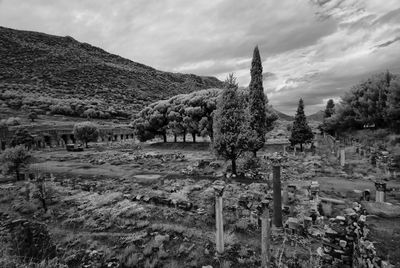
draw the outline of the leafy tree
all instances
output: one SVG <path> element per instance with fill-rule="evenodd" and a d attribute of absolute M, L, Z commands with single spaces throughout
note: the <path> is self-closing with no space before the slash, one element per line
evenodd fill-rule
<path fill-rule="evenodd" d="M 99 134 L 99 130 L 97 125 L 91 122 L 84 122 L 80 123 L 76 123 L 74 126 L 73 131 L 75 138 L 85 143 L 86 147 L 87 149 L 88 147 L 88 142 L 95 141 L 97 141 Z"/>
<path fill-rule="evenodd" d="M 297 111 L 293 125 L 293 126 L 290 139 L 289 139 L 292 145 L 299 144 L 300 144 L 300 148 L 302 152 L 303 150 L 303 144 L 306 143 L 311 142 L 314 136 L 311 129 L 308 124 L 306 118 L 304 111 L 304 103 L 302 98 L 300 98 Z"/>
<path fill-rule="evenodd" d="M 225 82 L 226 86 L 219 98 L 217 108 L 214 115 L 214 137 L 213 146 L 217 154 L 228 160 L 231 160 L 232 166 L 232 173 L 236 175 L 236 161 L 242 153 L 248 149 L 248 138 L 252 132 L 249 127 L 248 120 L 245 113 L 245 108 L 243 102 L 239 97 L 237 93 L 237 87 L 236 79 L 231 73 Z"/>
<path fill-rule="evenodd" d="M 250 148 L 255 157 L 258 150 L 262 148 L 265 142 L 265 135 L 267 130 L 266 111 L 265 105 L 266 103 L 264 91 L 263 87 L 262 68 L 262 64 L 258 47 L 256 46 L 254 50 L 253 55 L 251 70 L 251 79 L 249 87 L 249 104 L 250 122 L 250 126 L 257 134 L 257 139 L 251 143 Z"/>
<path fill-rule="evenodd" d="M 150 125 L 148 121 L 145 119 L 140 117 L 133 122 L 134 126 L 134 131 L 137 138 L 142 142 L 153 139 L 155 137 L 154 133 L 150 130 Z"/>
<path fill-rule="evenodd" d="M 27 166 L 33 159 L 32 155 L 29 152 L 24 146 L 20 145 L 15 147 L 6 149 L 0 156 L 0 162 L 7 167 L 8 171 L 11 172 L 15 172 L 16 177 L 17 181 L 20 180 L 20 173 L 21 169 Z"/>
<path fill-rule="evenodd" d="M 179 108 L 175 106 L 168 112 L 168 128 L 172 133 L 174 136 L 174 142 L 177 142 L 177 136 L 183 133 L 184 132 L 184 128 L 182 123 L 183 119 L 180 113 L 179 112 Z"/>
<path fill-rule="evenodd" d="M 14 147 L 20 145 L 24 145 L 26 148 L 31 149 L 31 148 L 34 143 L 34 137 L 31 135 L 30 134 L 27 129 L 18 129 L 14 134 L 12 137 L 11 142 L 11 146 Z"/>
<path fill-rule="evenodd" d="M 387 104 L 388 108 L 388 118 L 392 128 L 398 133 L 400 132 L 400 78 L 396 78 L 390 85 L 389 89 L 388 102 Z"/>
<path fill-rule="evenodd" d="M 34 122 L 34 120 L 38 118 L 38 116 L 36 112 L 33 111 L 28 114 L 28 118 L 33 122 Z"/>
<path fill-rule="evenodd" d="M 331 133 L 340 132 L 352 129 L 361 129 L 367 125 L 377 128 L 385 128 L 390 126 L 395 127 L 396 119 L 393 118 L 393 103 L 396 103 L 396 98 L 392 94 L 392 89 L 396 87 L 396 83 L 398 76 L 394 75 L 387 71 L 387 72 L 374 75 L 367 79 L 352 87 L 350 91 L 345 93 L 340 104 L 340 107 L 335 107 L 336 112 L 329 120 L 325 120 L 323 127 L 324 131 L 331 132 Z"/>
<path fill-rule="evenodd" d="M 324 118 L 328 118 L 332 116 L 335 112 L 334 108 L 335 106 L 333 99 L 329 99 L 327 103 L 326 108 L 324 112 Z"/>
<path fill-rule="evenodd" d="M 197 107 L 194 107 L 190 106 L 185 109 L 185 113 L 186 115 L 183 119 L 183 121 L 186 127 L 187 132 L 191 133 L 193 142 L 196 142 L 196 135 L 200 133 L 199 128 L 199 123 L 202 117 L 203 112 L 202 111 L 201 107 L 195 106 Z"/>
<path fill-rule="evenodd" d="M 157 135 L 161 135 L 163 138 L 164 142 L 167 142 L 167 135 L 168 117 L 168 113 L 167 115 L 169 103 L 165 101 L 161 101 L 154 104 L 153 109 L 149 119 L 150 127 L 156 136 Z"/>

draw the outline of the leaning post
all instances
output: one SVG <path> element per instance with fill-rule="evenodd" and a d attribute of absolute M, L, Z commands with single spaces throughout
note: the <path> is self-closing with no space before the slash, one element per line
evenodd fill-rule
<path fill-rule="evenodd" d="M 224 251 L 224 239 L 223 234 L 224 236 L 223 225 L 223 213 L 222 215 L 223 207 L 223 201 L 222 199 L 223 193 L 225 186 L 220 184 L 213 186 L 215 194 L 215 205 L 216 225 L 216 249 L 217 253 L 222 254 Z"/>

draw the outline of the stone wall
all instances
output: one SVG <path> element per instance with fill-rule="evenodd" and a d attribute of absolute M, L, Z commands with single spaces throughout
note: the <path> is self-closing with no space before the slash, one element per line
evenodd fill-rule
<path fill-rule="evenodd" d="M 388 263 L 377 256 L 375 248 L 372 241 L 369 240 L 369 230 L 366 224 L 366 213 L 359 203 L 355 203 L 353 207 L 345 210 L 345 216 L 339 216 L 331 219 L 323 238 L 323 245 L 321 249 L 322 261 L 322 267 L 339 267 L 343 268 L 358 267 L 378 268 L 391 267 Z"/>

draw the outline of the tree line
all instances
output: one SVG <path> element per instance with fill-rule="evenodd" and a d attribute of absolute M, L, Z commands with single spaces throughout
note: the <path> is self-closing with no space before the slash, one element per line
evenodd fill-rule
<path fill-rule="evenodd" d="M 368 128 L 377 129 L 388 128 L 398 133 L 400 132 L 400 76 L 387 71 L 383 73 L 373 75 L 366 80 L 352 87 L 350 91 L 345 93 L 340 102 L 335 104 L 333 100 L 329 100 L 326 107 L 324 115 L 324 120 L 321 129 L 327 133 L 334 135 L 344 131 Z"/>

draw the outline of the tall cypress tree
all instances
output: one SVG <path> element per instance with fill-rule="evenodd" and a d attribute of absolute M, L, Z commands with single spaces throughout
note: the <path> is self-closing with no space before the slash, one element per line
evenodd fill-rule
<path fill-rule="evenodd" d="M 250 124 L 251 129 L 257 133 L 257 139 L 249 144 L 250 149 L 253 153 L 255 157 L 257 152 L 257 151 L 262 148 L 265 142 L 265 135 L 267 130 L 266 121 L 265 94 L 264 96 L 263 81 L 262 72 L 263 70 L 259 50 L 257 45 L 254 50 L 253 55 L 251 70 L 251 79 L 249 87 L 249 102 Z"/>
<path fill-rule="evenodd" d="M 292 131 L 290 139 L 289 139 L 292 145 L 300 144 L 300 148 L 302 152 L 303 150 L 303 144 L 306 143 L 311 142 L 314 136 L 310 127 L 307 122 L 307 120 L 304 111 L 304 103 L 302 98 L 300 98 L 297 111 L 293 125 Z"/>

